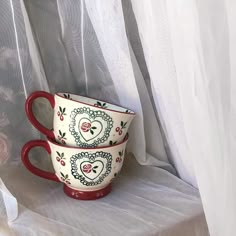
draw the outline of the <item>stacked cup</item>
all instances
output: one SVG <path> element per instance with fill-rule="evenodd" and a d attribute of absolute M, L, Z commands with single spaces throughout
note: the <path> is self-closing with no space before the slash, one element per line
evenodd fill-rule
<path fill-rule="evenodd" d="M 111 182 L 121 170 L 124 158 L 126 145 L 128 140 L 128 129 L 135 115 L 133 111 L 108 103 L 85 97 L 66 93 L 56 93 L 55 95 L 42 91 L 36 91 L 27 98 L 25 105 L 26 113 L 31 123 L 41 132 L 47 136 L 47 141 L 41 140 L 35 140 L 27 142 L 22 149 L 22 160 L 27 169 L 37 176 L 51 180 L 64 183 L 64 192 L 69 196 L 76 199 L 87 200 L 96 199 L 107 195 L 111 190 Z M 35 117 L 32 111 L 33 101 L 38 98 L 46 98 L 50 103 L 54 111 L 53 129 L 50 130 L 43 126 Z M 50 154 L 52 163 L 54 168 L 54 174 L 40 169 L 31 164 L 28 154 L 31 149 L 38 146 L 42 147 Z"/>

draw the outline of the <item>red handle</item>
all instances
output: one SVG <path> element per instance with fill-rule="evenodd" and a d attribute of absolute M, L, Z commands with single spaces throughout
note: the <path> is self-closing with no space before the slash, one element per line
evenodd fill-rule
<path fill-rule="evenodd" d="M 43 178 L 44 178 L 58 182 L 60 182 L 57 176 L 53 173 L 48 172 L 40 169 L 32 165 L 29 159 L 29 151 L 33 148 L 39 146 L 45 148 L 46 151 L 50 154 L 51 152 L 49 144 L 45 141 L 41 140 L 32 140 L 34 141 L 30 141 L 23 146 L 21 153 L 21 158 L 23 163 L 28 170 L 34 174 Z"/>
<path fill-rule="evenodd" d="M 46 98 L 50 103 L 53 109 L 55 105 L 55 103 L 54 96 L 51 94 L 47 92 L 41 91 L 35 91 L 37 92 L 33 92 L 27 99 L 25 103 L 25 109 L 27 116 L 30 121 L 34 126 L 36 128 L 41 132 L 47 136 L 53 139 L 55 138 L 53 131 L 48 129 L 41 124 L 39 122 L 35 117 L 32 110 L 33 103 L 35 99 L 42 97 L 42 98 Z"/>

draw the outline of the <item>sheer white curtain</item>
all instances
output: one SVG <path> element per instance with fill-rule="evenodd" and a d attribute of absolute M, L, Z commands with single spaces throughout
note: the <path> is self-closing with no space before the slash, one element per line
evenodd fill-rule
<path fill-rule="evenodd" d="M 235 141 L 235 98 L 236 84 L 234 80 L 236 59 L 235 48 L 236 32 L 234 28 L 236 4 L 231 0 L 192 0 L 188 1 L 154 0 L 109 1 L 87 0 L 76 1 L 50 0 L 2 0 L 0 4 L 0 165 L 0 200 L 6 208 L 0 211 L 0 219 L 7 214 L 9 220 L 14 220 L 17 216 L 17 190 L 13 183 L 16 174 L 11 175 L 9 171 L 22 168 L 20 160 L 20 149 L 26 141 L 41 136 L 30 124 L 25 117 L 24 108 L 25 99 L 33 90 L 46 90 L 51 92 L 66 91 L 105 100 L 128 107 L 136 111 L 137 115 L 130 130 L 131 140 L 129 148 L 141 165 L 157 166 L 177 175 L 190 184 L 199 188 L 211 235 L 222 236 L 234 235 L 236 192 L 234 167 Z M 40 112 L 44 99 L 35 108 L 40 120 L 50 127 L 50 108 L 46 116 Z M 14 197 L 7 191 L 5 186 L 13 190 Z M 41 191 L 45 185 L 41 184 L 37 188 Z M 47 162 L 41 161 L 41 165 L 48 166 Z M 18 180 L 18 188 L 24 183 Z M 19 202 L 20 210 L 25 202 Z"/>
<path fill-rule="evenodd" d="M 140 32 L 146 60 L 152 82 L 152 88 L 155 95 L 155 102 L 158 108 L 172 150 L 177 158 L 176 168 L 182 170 L 180 176 L 195 185 L 198 184 L 203 203 L 208 224 L 211 235 L 235 235 L 234 222 L 236 218 L 235 205 L 236 201 L 235 168 L 236 161 L 234 157 L 235 153 L 235 130 L 234 126 L 235 114 L 235 98 L 235 75 L 234 71 L 235 59 L 235 50 L 233 50 L 235 43 L 235 32 L 233 28 L 235 4 L 231 1 L 155 1 L 138 1 L 132 0 L 133 5 Z"/>

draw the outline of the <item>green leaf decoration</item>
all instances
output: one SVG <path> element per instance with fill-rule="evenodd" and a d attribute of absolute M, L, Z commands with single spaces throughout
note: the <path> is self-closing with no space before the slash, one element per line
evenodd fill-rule
<path fill-rule="evenodd" d="M 65 112 L 66 108 L 63 108 L 63 114 Z"/>
<path fill-rule="evenodd" d="M 59 109 L 62 114 L 62 109 L 59 105 Z"/>
<path fill-rule="evenodd" d="M 64 157 L 64 153 L 63 154 L 62 152 L 61 157 Z"/>
<path fill-rule="evenodd" d="M 62 137 L 64 138 L 66 134 L 67 133 L 63 133 Z"/>
<path fill-rule="evenodd" d="M 124 123 L 125 122 L 121 121 L 121 125 L 123 128 Z"/>
<path fill-rule="evenodd" d="M 59 132 L 60 136 L 62 136 L 62 133 L 60 129 Z"/>
<path fill-rule="evenodd" d="M 119 156 L 122 156 L 122 152 L 119 151 Z"/>
<path fill-rule="evenodd" d="M 90 128 L 90 132 L 93 136 L 94 132 L 92 129 L 91 130 Z"/>
<path fill-rule="evenodd" d="M 124 111 L 127 113 L 129 113 L 129 110 Z"/>
<path fill-rule="evenodd" d="M 93 169 L 93 172 L 96 173 L 97 173 L 96 170 Z"/>
<path fill-rule="evenodd" d="M 114 145 L 118 142 L 116 141 L 112 142 L 114 141 L 110 141 L 109 143 L 110 145 Z"/>
<path fill-rule="evenodd" d="M 69 177 L 67 173 L 65 176 L 66 179 Z"/>
<path fill-rule="evenodd" d="M 97 129 L 97 127 L 93 127 L 90 129 Z"/>
<path fill-rule="evenodd" d="M 102 106 L 101 102 L 97 101 L 97 105 Z"/>
<path fill-rule="evenodd" d="M 127 122 L 124 123 L 124 129 L 127 124 Z"/>
<path fill-rule="evenodd" d="M 57 150 L 56 152 L 59 157 L 60 155 L 60 154 Z"/>
<path fill-rule="evenodd" d="M 104 102 L 102 106 L 105 107 L 106 106 L 106 102 L 105 104 Z"/>
<path fill-rule="evenodd" d="M 95 166 L 94 168 L 93 166 L 93 169 L 97 169 L 98 167 L 99 166 Z"/>
<path fill-rule="evenodd" d="M 70 94 L 63 94 L 65 98 L 71 99 L 70 98 Z"/>
<path fill-rule="evenodd" d="M 61 172 L 60 171 L 61 176 L 65 178 L 64 174 Z"/>

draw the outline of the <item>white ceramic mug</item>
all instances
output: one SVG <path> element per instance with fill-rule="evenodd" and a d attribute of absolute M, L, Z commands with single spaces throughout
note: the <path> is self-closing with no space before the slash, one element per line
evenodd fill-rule
<path fill-rule="evenodd" d="M 48 139 L 47 141 L 37 140 L 30 141 L 23 146 L 21 154 L 22 160 L 27 169 L 35 175 L 51 180 L 64 183 L 64 192 L 70 197 L 83 200 L 97 199 L 106 195 L 111 191 L 111 183 L 112 181 L 120 171 L 122 167 L 124 158 L 126 145 L 128 140 L 128 134 L 124 141 L 119 144 L 111 146 L 95 148 L 86 148 L 72 147 L 61 145 L 52 140 Z M 35 147 L 43 147 L 50 154 L 55 173 L 44 171 L 32 165 L 29 159 L 29 151 Z"/>
<path fill-rule="evenodd" d="M 134 112 L 122 107 L 117 106 L 112 104 L 81 96 L 71 94 L 57 93 L 55 95 L 42 91 L 36 91 L 27 98 L 25 105 L 26 114 L 33 125 L 40 131 L 50 138 L 55 139 L 61 143 L 70 146 L 78 146 L 87 148 L 92 147 L 112 145 L 121 142 L 124 138 L 132 121 L 135 116 Z M 33 100 L 40 97 L 48 99 L 54 110 L 53 130 L 48 129 L 38 122 L 32 111 Z"/>

